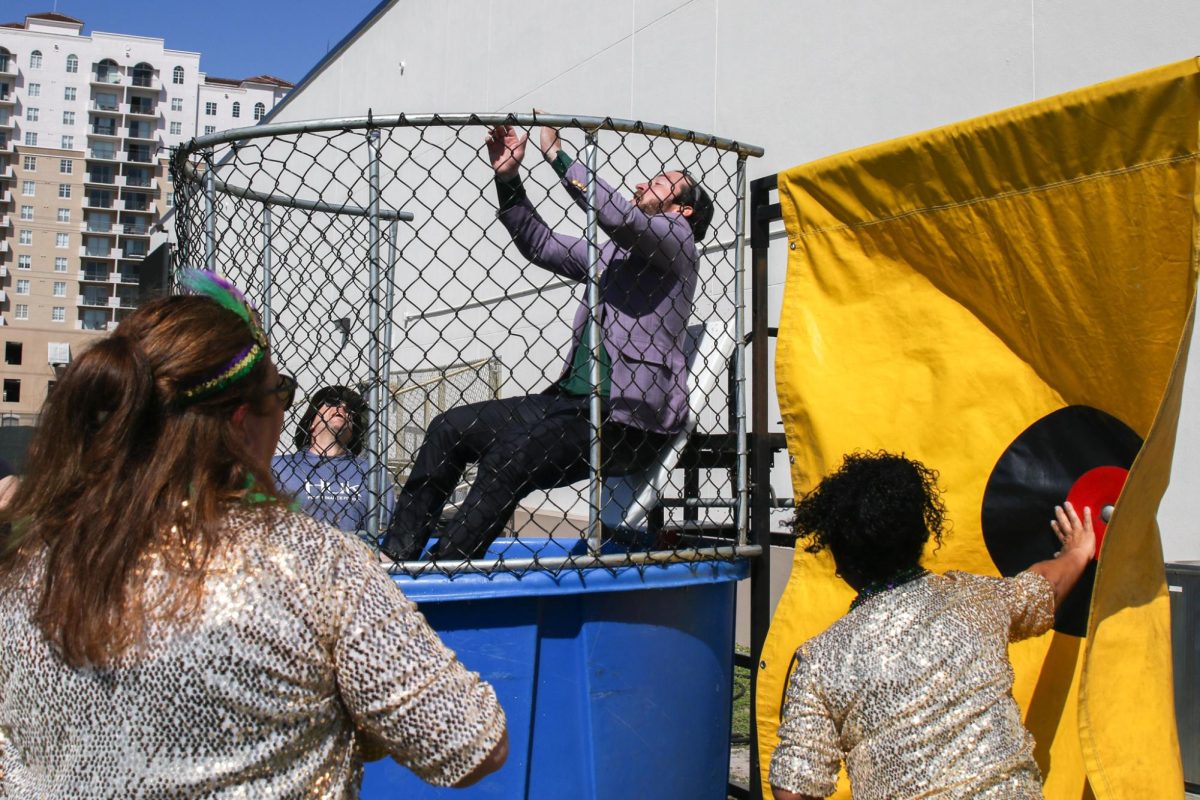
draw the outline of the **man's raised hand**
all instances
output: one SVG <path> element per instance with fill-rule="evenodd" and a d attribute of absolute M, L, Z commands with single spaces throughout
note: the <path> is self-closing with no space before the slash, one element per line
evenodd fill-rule
<path fill-rule="evenodd" d="M 499 125 L 488 130 L 486 141 L 490 161 L 497 176 L 506 178 L 516 175 L 523 158 L 527 139 L 527 135 L 519 132 L 510 125 Z"/>
<path fill-rule="evenodd" d="M 561 149 L 560 139 L 558 129 L 553 127 L 543 126 L 540 129 L 540 148 L 544 156 L 547 161 L 554 161 Z M 540 109 L 534 109 L 534 115 L 545 113 Z"/>

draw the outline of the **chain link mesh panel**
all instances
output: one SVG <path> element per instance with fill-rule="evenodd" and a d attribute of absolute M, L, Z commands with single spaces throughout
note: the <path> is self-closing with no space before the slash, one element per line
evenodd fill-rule
<path fill-rule="evenodd" d="M 752 146 L 641 123 L 589 118 L 433 115 L 269 125 L 197 139 L 173 155 L 178 240 L 175 265 L 214 268 L 241 286 L 261 310 L 278 369 L 298 379 L 301 400 L 290 410 L 275 467 L 277 481 L 315 515 L 365 538 L 409 573 L 548 570 L 736 557 L 747 528 L 746 451 L 740 254 L 745 158 L 762 152 Z M 537 149 L 542 128 L 559 131 L 563 151 L 575 159 L 564 177 Z M 516 179 L 497 180 L 492 160 L 518 151 L 523 134 L 530 134 Z M 712 200 L 712 225 L 699 243 L 692 229 L 705 204 L 696 185 Z M 514 126 L 505 144 L 488 151 L 488 130 L 499 123 Z"/>

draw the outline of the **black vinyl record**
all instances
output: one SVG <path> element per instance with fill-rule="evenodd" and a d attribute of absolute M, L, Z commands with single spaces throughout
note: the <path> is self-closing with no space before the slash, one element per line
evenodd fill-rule
<path fill-rule="evenodd" d="M 992 471 L 984 494 L 981 513 L 982 534 L 990 556 L 1002 575 L 1013 576 L 1036 562 L 1052 558 L 1061 547 L 1050 526 L 1055 506 L 1063 502 L 1081 477 L 1099 467 L 1118 467 L 1128 471 L 1143 443 L 1139 435 L 1117 418 L 1089 406 L 1067 406 L 1041 418 L 1019 435 L 1004 451 Z M 1056 613 L 1055 631 L 1085 637 L 1095 566 L 1095 560 L 1086 569 L 1078 584 Z M 1093 508 L 1093 516 L 1098 518 L 1101 509 Z"/>

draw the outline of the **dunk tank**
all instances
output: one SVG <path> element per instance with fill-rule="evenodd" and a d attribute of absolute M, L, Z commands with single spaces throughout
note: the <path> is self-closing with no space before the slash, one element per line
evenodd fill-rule
<path fill-rule="evenodd" d="M 726 797 L 736 585 L 759 548 L 748 543 L 747 318 L 743 239 L 746 162 L 762 149 L 706 134 L 638 121 L 538 115 L 456 114 L 352 118 L 263 125 L 196 138 L 173 154 L 178 241 L 173 264 L 218 270 L 243 287 L 261 312 L 280 371 L 295 376 L 300 388 L 279 452 L 296 452 L 308 398 L 327 386 L 342 387 L 362 400 L 355 443 L 360 472 L 354 478 L 304 486 L 329 520 L 379 549 L 398 493 L 410 475 L 429 426 L 441 414 L 472 403 L 538 393 L 557 380 L 574 345 L 573 320 L 583 304 L 593 331 L 602 329 L 600 249 L 606 240 L 592 191 L 574 201 L 536 147 L 538 128 L 552 127 L 583 170 L 630 198 L 638 184 L 665 171 L 687 171 L 712 198 L 715 214 L 699 253 L 685 327 L 676 343 L 686 359 L 687 419 L 630 472 L 608 470 L 604 453 L 616 446 L 602 421 L 601 342 L 589 333 L 580 349 L 587 364 L 588 469 L 579 481 L 522 494 L 499 539 L 470 556 L 393 560 L 381 552 L 381 563 L 464 663 L 494 685 L 507 714 L 512 753 L 501 771 L 454 797 Z M 530 264 L 498 221 L 494 175 L 484 143 L 488 128 L 502 123 L 532 134 L 520 174 L 526 195 L 548 226 L 577 244 L 584 272 L 569 279 Z M 449 796 L 388 759 L 366 765 L 363 798 Z M 470 504 L 476 469 L 468 465 L 451 490 L 433 528 L 433 539 Z M 691 443 L 703 435 L 726 443 L 723 457 L 697 463 Z"/>

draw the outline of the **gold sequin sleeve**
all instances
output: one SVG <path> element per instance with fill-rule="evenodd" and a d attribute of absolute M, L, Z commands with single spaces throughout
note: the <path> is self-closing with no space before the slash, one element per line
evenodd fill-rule
<path fill-rule="evenodd" d="M 839 746 L 839 736 L 834 720 L 822 696 L 813 662 L 807 658 L 802 646 L 796 655 L 796 662 L 785 693 L 782 721 L 778 733 L 780 741 L 772 756 L 769 772 L 770 785 L 792 792 L 817 797 L 826 797 L 834 793 L 843 754 Z"/>
<path fill-rule="evenodd" d="M 347 558 L 337 582 L 352 589 L 345 598 L 333 656 L 337 683 L 348 713 L 375 747 L 381 747 L 432 785 L 450 786 L 469 774 L 489 755 L 505 731 L 505 716 L 492 688 L 464 667 L 431 629 L 425 619 L 362 546 Z"/>
<path fill-rule="evenodd" d="M 1053 589 L 1048 579 L 1037 573 L 1025 571 L 1013 577 L 985 579 L 993 586 L 1007 611 L 1010 620 L 1009 640 L 1015 642 L 1043 634 L 1054 625 L 1055 605 Z"/>

